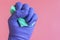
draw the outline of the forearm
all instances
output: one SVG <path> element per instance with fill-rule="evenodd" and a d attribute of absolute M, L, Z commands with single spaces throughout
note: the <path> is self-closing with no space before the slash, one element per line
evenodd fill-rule
<path fill-rule="evenodd" d="M 26 40 L 24 38 L 17 36 L 9 36 L 9 39 L 7 40 Z"/>
<path fill-rule="evenodd" d="M 7 40 L 29 40 L 27 36 L 27 39 L 25 35 L 25 37 L 23 36 L 9 36 L 9 39 Z"/>
<path fill-rule="evenodd" d="M 31 34 L 24 31 L 21 32 L 17 34 L 15 34 L 9 35 L 9 39 L 7 40 L 30 40 Z"/>

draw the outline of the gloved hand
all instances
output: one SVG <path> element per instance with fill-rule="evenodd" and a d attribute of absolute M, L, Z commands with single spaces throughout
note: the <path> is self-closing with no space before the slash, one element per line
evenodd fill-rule
<path fill-rule="evenodd" d="M 14 15 L 13 13 L 9 19 L 8 18 L 9 29 L 10 33 L 9 34 L 9 39 L 7 40 L 29 40 L 31 36 L 34 29 L 35 23 L 36 25 L 37 17 L 37 16 L 34 12 L 33 8 L 31 6 L 30 8 L 28 4 L 23 4 L 19 2 L 18 2 L 15 4 L 16 10 L 14 13 Z M 19 26 L 17 19 L 20 18 L 24 18 L 28 24 L 28 26 L 26 27 L 20 27 L 20 24 Z"/>

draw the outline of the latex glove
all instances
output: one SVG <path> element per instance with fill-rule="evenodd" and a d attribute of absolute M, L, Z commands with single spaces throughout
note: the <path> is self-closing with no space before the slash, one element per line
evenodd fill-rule
<path fill-rule="evenodd" d="M 35 25 L 37 20 L 37 16 L 34 12 L 33 8 L 29 7 L 29 5 L 27 4 L 22 4 L 19 2 L 17 2 L 15 6 L 16 8 L 16 10 L 13 15 L 10 15 L 12 16 L 8 19 L 9 29 L 10 33 L 9 34 L 9 39 L 7 40 L 29 40 L 31 36 Z M 28 24 L 28 26 L 26 27 L 20 27 L 20 26 L 17 21 L 18 18 L 24 18 Z"/>

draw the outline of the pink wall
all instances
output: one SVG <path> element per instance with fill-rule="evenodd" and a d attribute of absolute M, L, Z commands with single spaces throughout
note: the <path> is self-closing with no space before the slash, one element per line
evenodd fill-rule
<path fill-rule="evenodd" d="M 32 36 L 31 39 L 32 40 L 60 40 L 60 0 L 18 0 L 23 3 L 27 3 L 31 6 L 34 7 L 35 10 L 38 15 L 39 18 L 36 26 Z M 0 0 L 0 40 L 8 40 L 8 36 L 9 30 L 8 29 L 8 25 L 7 21 L 10 15 L 9 9 L 10 11 L 10 6 L 16 3 L 18 1 L 12 0 L 8 1 L 10 0 Z"/>

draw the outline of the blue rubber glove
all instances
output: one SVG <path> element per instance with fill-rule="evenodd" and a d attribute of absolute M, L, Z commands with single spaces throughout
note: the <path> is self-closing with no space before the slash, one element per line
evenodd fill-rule
<path fill-rule="evenodd" d="M 37 16 L 34 12 L 33 8 L 29 7 L 29 5 L 20 3 L 21 2 L 18 2 L 15 4 L 16 10 L 13 15 L 10 15 L 12 16 L 8 19 L 9 29 L 10 33 L 9 34 L 9 39 L 7 40 L 29 40 L 31 36 L 34 29 L 35 23 L 36 25 L 37 17 Z M 28 24 L 28 26 L 26 27 L 20 27 L 20 24 L 19 26 L 17 19 L 20 18 L 24 18 Z"/>

